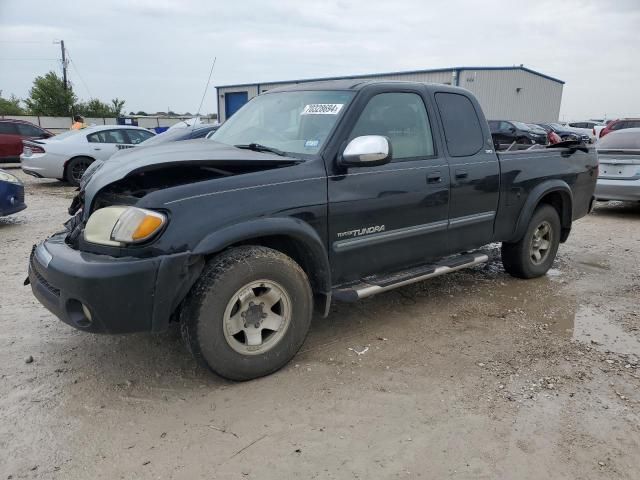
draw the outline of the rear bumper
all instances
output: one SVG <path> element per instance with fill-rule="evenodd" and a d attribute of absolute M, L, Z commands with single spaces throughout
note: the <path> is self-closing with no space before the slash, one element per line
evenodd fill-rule
<path fill-rule="evenodd" d="M 66 158 L 48 152 L 44 154 L 36 154 L 29 156 L 21 155 L 20 158 L 21 167 L 24 172 L 25 173 L 38 178 L 55 178 L 60 179 L 64 177 L 64 167 Z"/>
<path fill-rule="evenodd" d="M 640 201 L 640 180 L 620 180 L 598 179 L 596 184 L 595 195 L 597 199 L 602 200 L 637 201 Z"/>
<path fill-rule="evenodd" d="M 75 250 L 64 244 L 64 234 L 57 234 L 33 249 L 29 264 L 29 278 L 34 295 L 42 304 L 62 321 L 80 330 L 95 333 L 126 333 L 148 331 L 161 331 L 167 327 L 171 315 L 197 276 L 190 268 L 190 253 L 182 253 L 143 259 L 129 257 L 121 258 L 92 254 Z"/>

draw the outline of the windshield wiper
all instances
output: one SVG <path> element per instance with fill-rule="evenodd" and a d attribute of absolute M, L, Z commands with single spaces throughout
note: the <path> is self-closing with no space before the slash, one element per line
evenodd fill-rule
<path fill-rule="evenodd" d="M 242 149 L 246 149 L 258 152 L 268 152 L 273 153 L 280 156 L 287 156 L 286 152 L 280 150 L 275 148 L 256 143 L 250 143 L 248 144 L 242 144 L 234 145 L 234 147 Z"/>

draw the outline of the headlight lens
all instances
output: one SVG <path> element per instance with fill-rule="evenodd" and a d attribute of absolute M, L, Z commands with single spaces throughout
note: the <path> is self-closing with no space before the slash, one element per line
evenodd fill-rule
<path fill-rule="evenodd" d="M 13 175 L 8 173 L 9 172 L 0 171 L 0 181 L 4 181 L 15 184 L 21 185 L 22 183 L 18 178 Z"/>
<path fill-rule="evenodd" d="M 96 211 L 91 215 L 85 227 L 84 234 L 85 240 L 92 243 L 114 246 L 140 243 L 150 239 L 160 231 L 166 222 L 166 216 L 159 212 L 135 207 L 113 206 L 103 208 Z"/>

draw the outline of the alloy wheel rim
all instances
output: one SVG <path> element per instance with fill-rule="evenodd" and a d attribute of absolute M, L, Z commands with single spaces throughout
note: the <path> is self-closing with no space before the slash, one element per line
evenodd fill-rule
<path fill-rule="evenodd" d="M 84 173 L 88 167 L 90 163 L 82 161 L 75 164 L 72 168 L 72 175 L 73 179 L 77 182 L 79 182 Z"/>
<path fill-rule="evenodd" d="M 259 280 L 247 284 L 236 291 L 229 301 L 225 310 L 223 326 L 225 340 L 232 349 L 244 355 L 253 355 L 262 354 L 274 348 L 283 338 L 291 323 L 292 309 L 292 303 L 288 294 L 282 286 L 273 280 Z"/>
<path fill-rule="evenodd" d="M 545 262 L 548 257 L 551 247 L 552 238 L 553 234 L 551 226 L 548 221 L 544 221 L 536 227 L 533 233 L 530 246 L 530 256 L 533 263 L 537 265 Z"/>

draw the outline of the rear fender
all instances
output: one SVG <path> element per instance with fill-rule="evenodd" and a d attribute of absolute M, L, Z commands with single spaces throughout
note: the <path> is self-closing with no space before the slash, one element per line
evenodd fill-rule
<path fill-rule="evenodd" d="M 560 207 L 560 218 L 562 227 L 561 238 L 561 242 L 565 242 L 570 232 L 572 220 L 573 196 L 571 189 L 567 183 L 562 180 L 556 179 L 541 183 L 534 188 L 529 195 L 522 209 L 517 221 L 513 236 L 509 241 L 514 242 L 518 241 L 524 236 L 532 216 L 535 210 L 544 198 L 551 193 L 558 192 L 562 200 Z"/>

